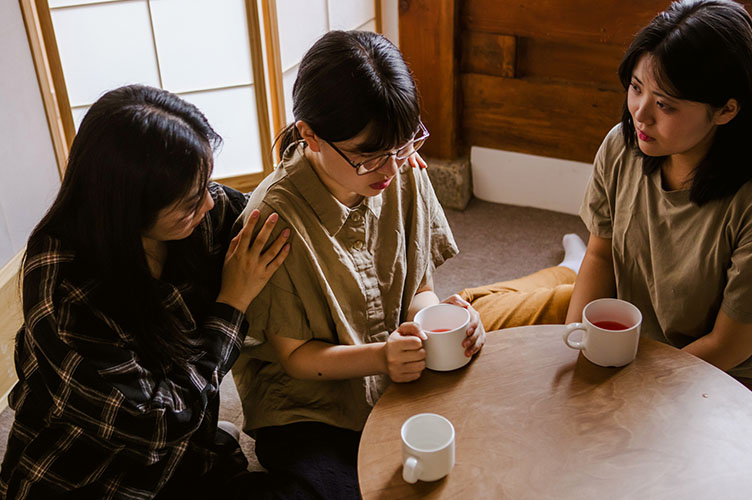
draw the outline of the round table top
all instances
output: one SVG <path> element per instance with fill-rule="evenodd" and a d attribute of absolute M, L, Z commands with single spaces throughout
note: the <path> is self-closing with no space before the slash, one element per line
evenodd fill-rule
<path fill-rule="evenodd" d="M 359 448 L 358 473 L 363 499 L 453 498 L 536 499 L 664 498 L 669 499 L 752 498 L 752 392 L 722 371 L 689 354 L 656 341 L 641 338 L 637 358 L 624 368 L 604 368 L 593 364 L 561 341 L 562 324 L 505 329 L 489 333 L 483 350 L 469 365 L 452 372 L 425 371 L 417 382 L 391 385 L 375 406 L 366 423 Z M 400 426 L 410 415 L 425 412 L 439 413 L 449 419 L 456 429 L 456 463 L 451 473 L 440 481 L 409 484 L 402 480 Z"/>

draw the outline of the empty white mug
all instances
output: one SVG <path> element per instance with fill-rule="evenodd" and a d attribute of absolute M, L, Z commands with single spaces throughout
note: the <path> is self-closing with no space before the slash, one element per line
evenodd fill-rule
<path fill-rule="evenodd" d="M 570 348 L 582 350 L 585 357 L 595 364 L 606 367 L 618 367 L 626 365 L 634 360 L 638 348 L 642 316 L 638 308 L 626 301 L 610 298 L 595 300 L 586 305 L 583 311 L 583 323 L 572 323 L 566 326 L 563 336 L 564 341 Z M 579 330 L 583 331 L 582 341 L 574 341 L 569 338 L 572 333 Z"/>
<path fill-rule="evenodd" d="M 414 320 L 426 334 L 428 338 L 424 342 L 424 347 L 426 351 L 426 367 L 433 370 L 442 371 L 454 370 L 467 364 L 472 359 L 464 355 L 465 349 L 461 344 L 467 337 L 466 333 L 470 320 L 470 314 L 466 309 L 456 305 L 443 303 L 426 307 L 417 313 Z"/>
<path fill-rule="evenodd" d="M 441 415 L 430 413 L 420 413 L 412 416 L 405 421 L 401 429 L 402 449 L 403 479 L 409 483 L 414 483 L 418 480 L 425 481 L 434 481 L 442 478 L 448 474 L 454 466 L 455 458 L 455 431 L 450 421 Z"/>

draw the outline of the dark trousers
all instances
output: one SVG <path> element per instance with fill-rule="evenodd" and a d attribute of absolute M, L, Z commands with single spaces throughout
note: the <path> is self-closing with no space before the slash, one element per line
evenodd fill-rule
<path fill-rule="evenodd" d="M 231 436 L 221 429 L 217 429 L 214 445 L 212 450 L 215 454 L 215 464 L 209 471 L 202 471 L 203 459 L 196 459 L 190 455 L 185 457 L 175 473 L 154 500 L 163 500 L 212 499 L 225 500 L 273 500 L 295 498 L 276 493 L 280 488 L 270 476 L 263 472 L 251 472 L 247 471 L 248 463 L 237 441 Z"/>
<path fill-rule="evenodd" d="M 302 422 L 288 425 L 262 428 L 256 431 L 255 451 L 260 464 L 268 470 L 278 487 L 282 486 L 285 491 L 276 490 L 281 496 L 289 498 L 333 500 L 357 500 L 361 498 L 359 491 L 357 472 L 357 456 L 361 433 L 316 422 Z"/>

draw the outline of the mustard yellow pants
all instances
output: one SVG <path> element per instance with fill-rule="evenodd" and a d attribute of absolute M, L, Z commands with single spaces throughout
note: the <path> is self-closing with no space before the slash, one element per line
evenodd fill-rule
<path fill-rule="evenodd" d="M 526 277 L 463 290 L 459 295 L 472 304 L 479 313 L 486 331 L 537 324 L 564 324 L 576 277 L 575 271 L 565 267 L 557 266 L 539 271 Z"/>

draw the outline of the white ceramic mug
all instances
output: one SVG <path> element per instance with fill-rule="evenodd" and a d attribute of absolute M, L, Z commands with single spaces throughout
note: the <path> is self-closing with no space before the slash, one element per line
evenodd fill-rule
<path fill-rule="evenodd" d="M 572 323 L 566 326 L 563 336 L 564 342 L 571 348 L 581 350 L 586 358 L 595 364 L 606 367 L 611 366 L 618 367 L 626 365 L 634 360 L 638 348 L 642 316 L 638 308 L 628 302 L 619 299 L 606 298 L 595 300 L 586 305 L 583 311 L 583 323 Z M 574 341 L 569 338 L 572 333 L 579 330 L 583 330 L 582 340 Z"/>
<path fill-rule="evenodd" d="M 466 337 L 466 333 L 470 320 L 470 313 L 464 308 L 451 304 L 436 304 L 420 310 L 416 315 L 414 320 L 426 334 L 428 338 L 424 342 L 424 347 L 426 351 L 426 367 L 433 370 L 446 371 L 457 369 L 467 364 L 472 359 L 464 355 L 465 348 L 461 345 Z"/>
<path fill-rule="evenodd" d="M 403 424 L 401 430 L 402 449 L 403 479 L 409 483 L 414 483 L 418 480 L 425 481 L 434 481 L 442 478 L 448 474 L 454 466 L 455 458 L 455 431 L 450 421 L 441 415 L 430 413 L 421 413 L 408 418 Z"/>

